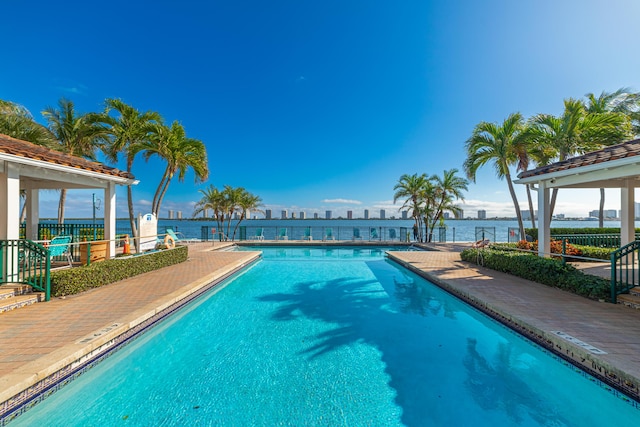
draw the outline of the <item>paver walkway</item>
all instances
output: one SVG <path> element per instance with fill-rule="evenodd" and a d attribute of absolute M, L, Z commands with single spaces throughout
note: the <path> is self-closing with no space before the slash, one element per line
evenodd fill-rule
<path fill-rule="evenodd" d="M 36 304 L 0 314 L 0 404 L 11 397 L 101 346 L 162 310 L 248 262 L 260 254 L 256 252 L 239 252 L 211 251 L 211 242 L 190 246 L 189 259 L 185 262 L 141 275 L 77 295 L 64 298 L 52 298 L 50 302 Z"/>
<path fill-rule="evenodd" d="M 74 296 L 34 305 L 0 315 L 0 404 L 43 378 L 84 355 L 178 300 L 258 256 L 257 252 L 211 252 L 211 243 L 190 245 L 189 261 Z M 511 322 L 541 336 L 582 361 L 584 367 L 603 368 L 636 385 L 640 376 L 640 311 L 605 303 L 599 303 L 555 289 L 462 262 L 456 247 L 443 245 L 438 252 L 394 252 L 394 257 L 456 293 L 481 304 Z M 559 337 L 553 331 L 560 331 L 607 353 L 596 355 Z"/>

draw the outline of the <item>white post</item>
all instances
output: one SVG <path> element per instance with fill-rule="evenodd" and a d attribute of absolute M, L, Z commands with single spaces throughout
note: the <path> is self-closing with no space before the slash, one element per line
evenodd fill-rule
<path fill-rule="evenodd" d="M 634 241 L 635 239 L 635 221 L 634 198 L 634 193 L 635 189 L 632 180 L 626 179 L 621 189 L 621 246 L 623 246 Z"/>
<path fill-rule="evenodd" d="M 116 198 L 115 183 L 109 183 L 107 188 L 104 189 L 104 239 L 109 241 L 106 257 L 107 259 L 115 257 L 116 251 L 115 241 L 116 233 Z"/>
<path fill-rule="evenodd" d="M 33 240 L 38 240 L 39 209 L 39 190 L 30 187 L 26 189 L 26 217 L 27 215 L 26 224 L 26 239 Z"/>
<path fill-rule="evenodd" d="M 546 181 L 540 181 L 538 191 L 538 255 L 541 257 L 545 257 L 549 251 L 550 237 L 550 192 L 548 187 Z"/>
<path fill-rule="evenodd" d="M 18 168 L 11 164 L 5 163 L 3 172 L 0 175 L 0 206 L 5 207 L 0 209 L 0 239 L 5 240 L 15 240 L 19 239 L 20 203 L 20 177 Z M 4 259 L 0 259 L 4 272 L 2 279 L 8 282 L 17 281 L 19 272 L 18 257 L 18 246 L 13 246 L 13 254 L 6 253 Z"/>

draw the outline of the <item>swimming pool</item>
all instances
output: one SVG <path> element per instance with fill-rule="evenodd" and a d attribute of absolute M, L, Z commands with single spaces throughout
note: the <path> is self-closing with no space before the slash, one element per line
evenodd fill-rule
<path fill-rule="evenodd" d="M 208 296 L 160 324 L 8 425 L 19 425 L 154 425 L 176 426 L 191 425 L 339 425 L 410 426 L 433 425 L 628 425 L 639 420 L 640 411 L 598 386 L 597 382 L 425 281 L 384 258 L 383 252 L 374 248 L 263 248 L 264 259 Z"/>

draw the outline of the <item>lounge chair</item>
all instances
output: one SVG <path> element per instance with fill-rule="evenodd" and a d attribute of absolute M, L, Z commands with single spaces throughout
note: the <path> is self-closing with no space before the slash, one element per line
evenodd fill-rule
<path fill-rule="evenodd" d="M 489 245 L 490 241 L 489 239 L 482 239 L 484 240 L 479 240 L 472 244 L 472 248 L 483 248 Z"/>
<path fill-rule="evenodd" d="M 325 228 L 325 235 L 323 240 L 325 241 L 330 240 L 335 240 L 335 237 L 334 239 L 332 228 Z"/>
<path fill-rule="evenodd" d="M 167 228 L 165 233 L 173 238 L 176 244 L 181 243 L 185 244 L 195 242 L 191 239 L 187 238 L 184 234 L 180 232 L 176 232 L 172 229 L 171 228 Z"/>
<path fill-rule="evenodd" d="M 306 227 L 306 228 L 303 235 L 302 240 L 307 240 L 311 241 L 312 239 L 311 233 L 311 229 L 310 227 Z"/>
<path fill-rule="evenodd" d="M 370 230 L 370 240 L 378 240 L 379 238 L 377 228 L 371 227 Z"/>
<path fill-rule="evenodd" d="M 353 240 L 361 240 L 362 238 L 360 233 L 360 229 L 358 228 L 354 228 L 353 231 Z"/>
<path fill-rule="evenodd" d="M 281 228 L 279 233 L 278 238 L 280 240 L 288 240 L 287 229 L 288 228 Z"/>
<path fill-rule="evenodd" d="M 254 240 L 264 240 L 263 232 L 263 228 L 257 228 L 255 234 L 252 238 Z"/>
<path fill-rule="evenodd" d="M 390 230 L 389 228 L 389 238 L 392 242 L 393 241 L 397 238 L 396 232 L 396 229 L 391 228 Z"/>
<path fill-rule="evenodd" d="M 48 244 L 49 254 L 51 261 L 55 257 L 66 256 L 70 266 L 72 266 L 72 258 L 70 250 L 72 240 L 72 236 L 57 236 L 51 239 Z"/>

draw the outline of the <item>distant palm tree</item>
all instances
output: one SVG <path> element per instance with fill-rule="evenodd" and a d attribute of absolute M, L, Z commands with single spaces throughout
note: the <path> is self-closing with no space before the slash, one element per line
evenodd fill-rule
<path fill-rule="evenodd" d="M 609 114 L 589 113 L 582 101 L 567 98 L 564 102 L 565 108 L 562 116 L 558 117 L 548 114 L 538 114 L 531 119 L 528 134 L 533 143 L 552 148 L 555 152 L 555 156 L 558 161 L 562 161 L 575 155 L 580 155 L 600 148 L 609 144 L 621 142 L 628 133 L 624 126 L 626 119 L 620 114 Z M 553 188 L 549 214 L 551 219 L 555 207 L 558 189 Z"/>
<path fill-rule="evenodd" d="M 9 101 L 0 100 L 0 133 L 10 136 L 17 139 L 52 148 L 56 143 L 56 138 L 46 127 L 36 122 L 30 112 L 24 107 Z"/>
<path fill-rule="evenodd" d="M 622 114 L 628 121 L 623 120 L 621 131 L 629 137 L 633 136 L 633 129 L 632 125 L 634 117 L 638 112 L 638 103 L 640 98 L 638 94 L 632 93 L 626 88 L 621 88 L 612 93 L 602 92 L 597 98 L 592 92 L 586 95 L 587 100 L 586 109 L 587 113 L 596 114 Z M 604 228 L 604 213 L 605 193 L 604 188 L 600 188 L 599 223 L 600 228 Z M 621 141 L 611 141 L 612 144 Z"/>
<path fill-rule="evenodd" d="M 156 124 L 149 140 L 143 143 L 145 160 L 156 154 L 166 161 L 167 165 L 153 198 L 152 209 L 153 214 L 159 215 L 161 204 L 170 182 L 177 172 L 179 181 L 183 181 L 186 173 L 189 168 L 193 169 L 196 182 L 201 182 L 207 179 L 209 173 L 207 161 L 206 147 L 200 140 L 187 138 L 183 126 L 175 120 L 170 128 L 160 123 Z"/>
<path fill-rule="evenodd" d="M 240 189 L 239 187 L 240 195 L 237 205 L 238 211 L 240 215 L 238 221 L 235 226 L 233 233 L 232 240 L 235 240 L 236 232 L 239 227 L 241 222 L 247 217 L 247 212 L 252 211 L 263 212 L 258 209 L 262 204 L 262 200 L 259 196 L 252 194 L 241 187 Z"/>
<path fill-rule="evenodd" d="M 444 217 L 444 212 L 449 212 L 453 213 L 455 217 L 459 217 L 461 209 L 455 204 L 458 200 L 464 200 L 463 191 L 468 191 L 468 181 L 456 175 L 458 170 L 454 168 L 443 172 L 442 178 L 436 175 L 432 176 L 433 186 L 433 209 L 431 214 L 428 218 L 429 222 L 427 233 L 428 241 L 432 241 L 433 232 L 438 221 L 442 221 Z"/>
<path fill-rule="evenodd" d="M 57 144 L 54 149 L 73 156 L 80 157 L 95 161 L 96 159 L 96 150 L 104 145 L 108 140 L 108 136 L 104 127 L 90 119 L 91 116 L 84 114 L 78 114 L 75 110 L 74 103 L 67 99 L 61 98 L 58 103 L 58 108 L 47 107 L 42 113 L 47 121 L 50 130 L 57 140 Z M 66 197 L 66 188 L 61 188 L 58 210 L 58 223 L 62 224 L 64 221 L 64 208 Z"/>
<path fill-rule="evenodd" d="M 108 131 L 112 139 L 111 145 L 104 152 L 111 161 L 116 162 L 119 154 L 123 153 L 126 159 L 126 171 L 131 173 L 134 159 L 137 154 L 144 150 L 144 146 L 150 139 L 156 123 L 162 122 L 161 116 L 156 112 L 148 111 L 143 113 L 119 99 L 107 99 L 105 110 L 100 119 L 108 126 Z M 127 195 L 130 225 L 133 237 L 138 235 L 135 223 L 132 190 L 130 184 L 127 188 Z M 135 238 L 134 243 L 138 247 L 138 243 Z M 115 117 L 110 115 L 116 113 Z"/>
<path fill-rule="evenodd" d="M 419 240 L 422 241 L 422 224 L 421 205 L 423 201 L 423 193 L 425 184 L 428 180 L 424 173 L 420 175 L 416 174 L 411 175 L 405 174 L 401 176 L 398 182 L 394 187 L 395 192 L 393 202 L 395 203 L 400 199 L 406 199 L 400 209 L 409 209 L 412 217 L 414 218 L 415 224 L 414 226 L 419 230 Z"/>
<path fill-rule="evenodd" d="M 222 192 L 218 190 L 215 186 L 211 185 L 204 190 L 202 189 L 198 191 L 202 194 L 202 198 L 195 204 L 194 211 L 192 215 L 194 218 L 201 213 L 207 213 L 207 211 L 212 211 L 213 218 L 216 222 L 218 231 L 221 233 L 223 232 L 223 223 L 226 210 L 226 205 L 227 203 Z"/>
<path fill-rule="evenodd" d="M 506 179 L 514 206 L 521 236 L 525 235 L 521 211 L 512 182 L 510 168 L 519 164 L 526 158 L 526 142 L 523 132 L 524 123 L 521 113 L 512 113 L 502 124 L 482 122 L 475 126 L 472 135 L 466 143 L 467 158 L 464 163 L 464 169 L 468 178 L 475 182 L 477 170 L 487 164 L 493 164 L 498 179 Z"/>

